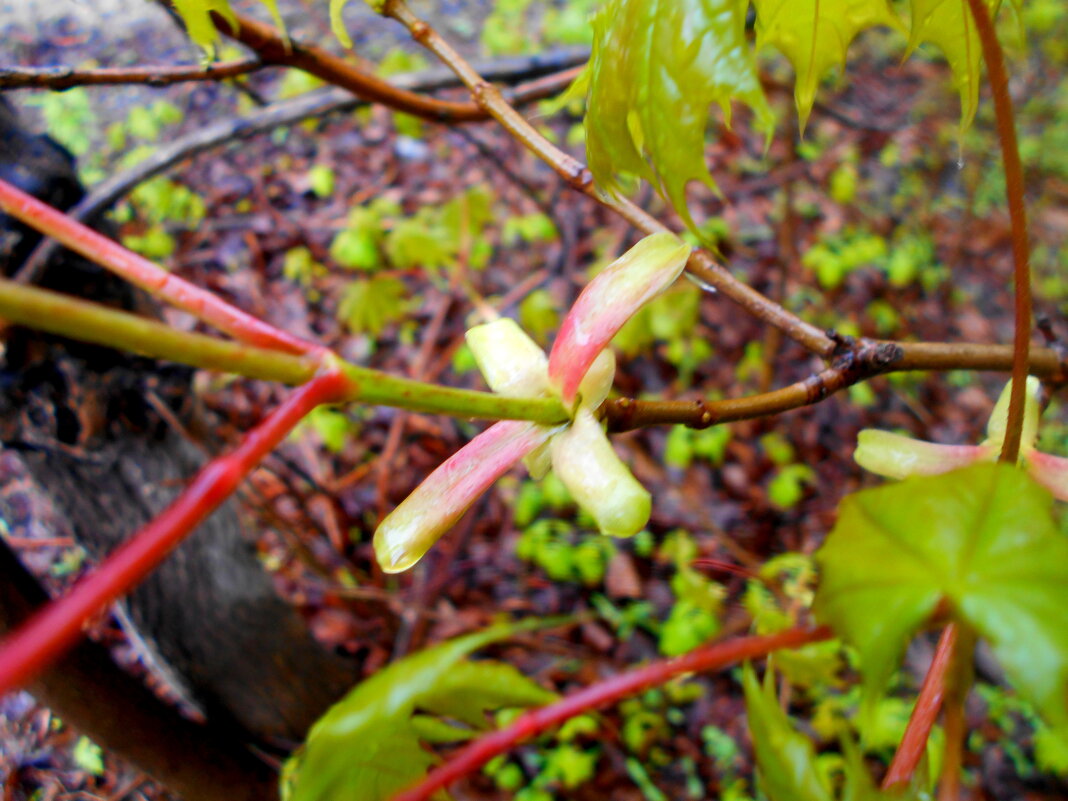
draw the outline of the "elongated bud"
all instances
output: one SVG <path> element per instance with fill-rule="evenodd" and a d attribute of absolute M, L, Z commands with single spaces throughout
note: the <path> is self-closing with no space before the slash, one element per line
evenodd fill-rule
<path fill-rule="evenodd" d="M 548 371 L 551 381 L 561 394 L 565 404 L 573 404 L 580 383 L 595 359 L 623 325 L 642 305 L 670 286 L 684 269 L 691 248 L 673 234 L 659 233 L 645 238 L 596 276 L 582 292 L 566 316 L 550 354 Z"/>
<path fill-rule="evenodd" d="M 384 573 L 396 573 L 406 570 L 415 564 L 440 537 L 453 526 L 471 505 L 489 486 L 524 456 L 554 435 L 562 427 L 547 427 L 524 421 L 501 421 L 487 429 L 442 464 L 384 519 L 376 531 L 373 542 L 376 558 Z"/>
<path fill-rule="evenodd" d="M 642 530 L 648 521 L 651 511 L 651 497 L 616 454 L 597 419 L 589 408 L 583 406 L 578 410 L 571 426 L 553 438 L 551 445 L 553 469 L 579 505 L 592 516 L 603 534 L 614 536 L 631 536 Z"/>
<path fill-rule="evenodd" d="M 476 326 L 468 330 L 465 335 L 467 343 L 487 384 L 495 393 L 512 397 L 536 397 L 550 393 L 547 369 L 547 359 L 541 348 L 510 318 L 500 318 L 492 322 Z"/>
<path fill-rule="evenodd" d="M 936 475 L 962 467 L 982 459 L 992 458 L 997 452 L 989 446 L 945 445 L 926 442 L 882 430 L 866 429 L 858 433 L 858 444 L 854 454 L 855 461 L 863 468 L 880 475 L 898 479 L 914 475 Z"/>
<path fill-rule="evenodd" d="M 1034 448 L 1037 438 L 1040 411 L 1038 398 L 1042 383 L 1036 376 L 1027 377 L 1024 407 L 1024 416 L 1021 434 L 1021 455 Z M 991 446 L 1000 453 L 1005 437 L 1012 384 L 1011 379 L 1003 389 L 990 416 L 987 429 L 987 440 L 982 444 Z"/>
<path fill-rule="evenodd" d="M 598 354 L 582 379 L 579 385 L 578 394 L 582 405 L 590 409 L 597 409 L 607 397 L 612 388 L 616 367 L 616 361 L 615 356 L 611 349 L 606 348 Z"/>

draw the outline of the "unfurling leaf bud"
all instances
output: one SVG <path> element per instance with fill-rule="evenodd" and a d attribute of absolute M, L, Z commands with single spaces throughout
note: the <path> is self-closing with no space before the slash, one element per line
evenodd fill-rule
<path fill-rule="evenodd" d="M 985 446 L 935 444 L 877 429 L 867 429 L 859 432 L 854 458 L 858 465 L 865 469 L 882 476 L 899 479 L 914 475 L 936 475 L 954 470 L 990 456 L 996 452 Z"/>
<path fill-rule="evenodd" d="M 571 426 L 551 440 L 553 469 L 579 505 L 592 516 L 603 534 L 622 537 L 631 536 L 642 530 L 648 521 L 651 511 L 651 497 L 616 454 L 597 419 L 589 408 L 583 406 L 578 410 Z"/>
<path fill-rule="evenodd" d="M 627 320 L 643 305 L 668 287 L 683 271 L 691 249 L 673 234 L 659 233 L 645 238 L 596 276 L 581 293 L 564 320 L 550 355 L 548 371 L 550 379 L 568 405 L 573 403 L 580 384 L 598 355 L 607 345 Z"/>
<path fill-rule="evenodd" d="M 521 458 L 553 436 L 561 428 L 543 426 L 523 421 L 502 421 L 493 425 L 443 463 L 382 521 L 374 535 L 374 549 L 377 561 L 385 573 L 397 573 L 412 567 L 440 537 L 453 526 L 470 506 L 488 487 Z"/>
<path fill-rule="evenodd" d="M 488 385 L 495 393 L 511 397 L 536 397 L 550 393 L 547 370 L 547 359 L 541 348 L 510 318 L 501 318 L 492 322 L 473 327 L 466 332 L 466 340 L 482 374 Z"/>

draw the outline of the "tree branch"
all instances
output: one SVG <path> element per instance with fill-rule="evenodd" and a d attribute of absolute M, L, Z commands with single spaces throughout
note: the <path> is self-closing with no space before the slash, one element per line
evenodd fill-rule
<path fill-rule="evenodd" d="M 432 52 L 457 74 L 470 91 L 477 104 L 492 116 L 520 143 L 550 166 L 571 186 L 613 210 L 645 234 L 669 231 L 667 227 L 626 198 L 607 196 L 596 187 L 586 166 L 549 142 L 508 103 L 497 88 L 489 83 L 430 26 L 414 14 L 402 0 L 384 0 L 380 13 L 395 19 L 407 28 L 415 40 Z M 687 265 L 689 272 L 702 281 L 711 285 L 759 319 L 780 329 L 788 336 L 822 357 L 829 357 L 835 352 L 835 343 L 825 332 L 801 319 L 736 278 L 707 251 L 695 249 Z"/>
<path fill-rule="evenodd" d="M 1019 154 L 1012 101 L 1008 88 L 1008 77 L 1003 55 L 989 11 L 983 0 L 968 0 L 981 45 L 991 87 L 1006 184 L 1006 193 L 1010 219 L 1014 265 L 1014 304 L 1015 320 L 1012 382 L 1005 434 L 1000 461 L 1015 464 L 1018 459 L 1023 423 L 1032 318 L 1032 305 L 1026 208 L 1024 202 L 1023 172 Z"/>
<path fill-rule="evenodd" d="M 174 330 L 163 323 L 51 291 L 22 286 L 0 278 L 0 318 L 58 335 L 135 352 L 150 357 L 168 359 L 193 366 L 290 384 L 306 384 L 326 368 L 343 372 L 347 384 L 335 402 L 359 402 L 391 406 L 415 411 L 487 419 L 526 419 L 547 424 L 561 423 L 568 417 L 560 401 L 550 398 L 519 398 L 416 381 L 350 363 L 324 349 L 320 354 L 299 356 L 215 338 L 201 334 Z"/>
<path fill-rule="evenodd" d="M 1006 371 L 1012 369 L 1013 355 L 1011 346 L 949 343 L 905 343 L 859 340 L 830 367 L 801 381 L 779 389 L 742 398 L 718 400 L 640 401 L 625 398 L 606 401 L 600 410 L 611 431 L 619 432 L 658 424 L 679 424 L 696 428 L 772 415 L 814 404 L 854 384 L 880 374 L 906 371 L 968 369 L 991 371 Z M 1036 348 L 1031 351 L 1030 373 L 1057 383 L 1065 380 L 1066 366 L 1054 348 Z"/>
<path fill-rule="evenodd" d="M 70 338 L 118 348 L 194 366 L 295 385 L 309 381 L 327 362 L 345 371 L 350 383 L 342 401 L 380 404 L 419 411 L 489 419 L 526 419 L 552 424 L 567 418 L 559 403 L 549 398 L 514 398 L 414 381 L 342 361 L 333 355 L 299 356 L 173 329 L 163 323 L 62 294 L 0 279 L 0 316 L 8 321 Z M 899 343 L 862 340 L 854 344 L 833 366 L 790 386 L 743 398 L 720 400 L 643 401 L 625 398 L 606 401 L 600 409 L 611 430 L 617 432 L 655 425 L 680 424 L 696 428 L 776 414 L 814 404 L 851 385 L 883 373 L 914 370 L 979 369 L 1005 371 L 1012 367 L 1012 354 L 1010 346 L 942 343 Z M 1040 347 L 1031 352 L 1031 373 L 1054 381 L 1063 380 L 1065 368 L 1055 350 Z"/>
<path fill-rule="evenodd" d="M 308 119 L 351 110 L 367 105 L 368 101 L 354 96 L 346 90 L 334 87 L 315 90 L 294 99 L 280 102 L 239 117 L 210 124 L 159 148 L 129 169 L 115 174 L 93 187 L 88 195 L 66 213 L 79 222 L 90 223 L 139 184 L 196 155 L 236 139 L 247 139 L 259 134 Z M 534 56 L 513 57 L 486 62 L 478 66 L 492 79 L 504 82 L 526 80 L 507 92 L 515 104 L 523 105 L 556 94 L 572 81 L 589 52 L 580 48 L 571 48 Z M 391 80 L 395 86 L 415 91 L 429 91 L 458 85 L 458 79 L 446 67 L 397 76 Z M 58 250 L 59 245 L 54 239 L 44 238 L 16 274 L 17 281 L 30 284 Z"/>
<path fill-rule="evenodd" d="M 488 119 L 489 115 L 478 103 L 437 99 L 402 88 L 354 66 L 320 47 L 284 37 L 271 26 L 236 13 L 232 16 L 237 24 L 236 30 L 227 18 L 214 12 L 212 18 L 218 30 L 253 50 L 265 64 L 293 67 L 309 73 L 329 83 L 346 90 L 366 101 L 380 104 L 433 122 L 448 123 L 478 121 Z M 570 82 L 570 78 L 544 87 L 545 96 L 560 90 Z"/>
<path fill-rule="evenodd" d="M 88 69 L 81 70 L 66 66 L 34 67 L 0 66 L 0 90 L 15 89 L 46 89 L 60 91 L 79 86 L 104 85 L 145 84 L 151 87 L 162 87 L 181 82 L 204 81 L 216 81 L 252 73 L 266 66 L 259 58 L 246 58 L 222 62 L 211 63 L 206 66 L 192 65 L 161 65 Z"/>

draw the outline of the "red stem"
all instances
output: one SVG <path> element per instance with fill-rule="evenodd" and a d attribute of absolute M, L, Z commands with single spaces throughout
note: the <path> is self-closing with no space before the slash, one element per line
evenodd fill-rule
<path fill-rule="evenodd" d="M 203 519 L 226 499 L 257 463 L 281 441 L 306 414 L 320 404 L 334 401 L 343 396 L 349 381 L 340 373 L 324 373 L 292 392 L 281 405 L 245 437 L 233 451 L 212 461 L 197 474 L 186 489 L 164 512 L 111 554 L 98 568 L 80 581 L 63 597 L 47 605 L 0 643 L 0 696 L 19 687 L 60 656 L 80 638 L 85 622 L 135 585 L 164 559 Z"/>
<path fill-rule="evenodd" d="M 1014 275 L 1015 324 L 1013 355 L 1012 383 L 1005 438 L 999 461 L 1015 464 L 1019 454 L 1029 360 L 1032 307 L 1026 209 L 1024 202 L 1024 181 L 1017 140 L 1013 107 L 1008 87 L 1008 77 L 1003 55 L 990 14 L 984 0 L 968 0 L 988 70 L 1006 182 L 1006 193 L 1011 226 Z"/>
<path fill-rule="evenodd" d="M 476 770 L 496 756 L 505 752 L 520 742 L 578 715 L 617 701 L 623 697 L 663 683 L 680 674 L 720 668 L 739 661 L 764 656 L 776 650 L 798 647 L 833 637 L 831 630 L 826 627 L 794 628 L 773 635 L 744 637 L 703 646 L 677 658 L 657 661 L 643 667 L 613 677 L 578 691 L 553 704 L 523 713 L 508 727 L 488 734 L 474 741 L 426 776 L 420 784 L 395 796 L 391 801 L 427 801 L 450 784 Z"/>
<path fill-rule="evenodd" d="M 296 354 L 318 354 L 324 351 L 322 346 L 308 342 L 275 328 L 227 303 L 213 294 L 169 273 L 160 267 L 0 179 L 0 209 L 90 260 L 104 267 L 145 290 L 246 343 Z"/>
<path fill-rule="evenodd" d="M 884 790 L 910 781 L 925 751 L 929 736 L 942 706 L 946 690 L 946 677 L 958 638 L 957 624 L 950 623 L 943 631 L 931 664 L 925 678 L 902 740 L 882 784 Z"/>

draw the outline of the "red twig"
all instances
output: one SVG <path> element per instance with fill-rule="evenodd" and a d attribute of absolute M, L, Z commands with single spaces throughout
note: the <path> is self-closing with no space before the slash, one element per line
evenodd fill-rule
<path fill-rule="evenodd" d="M 1015 324 L 1013 354 L 1012 385 L 1005 438 L 1000 457 L 1001 461 L 1015 464 L 1018 458 L 1022 428 L 1031 331 L 1032 303 L 1030 280 L 1029 249 L 1023 175 L 1016 134 L 1014 110 L 1008 87 L 1008 77 L 1003 55 L 989 11 L 984 0 L 968 0 L 988 70 L 1006 182 L 1006 193 L 1011 226 L 1014 275 Z"/>
<path fill-rule="evenodd" d="M 910 781 L 926 748 L 929 736 L 942 706 L 945 695 L 945 680 L 956 645 L 958 633 L 956 624 L 950 623 L 943 631 L 931 664 L 925 678 L 904 735 L 882 784 L 883 789 L 889 789 L 898 784 Z"/>
<path fill-rule="evenodd" d="M 271 326 L 231 305 L 209 292 L 185 281 L 4 181 L 0 179 L 0 209 L 90 260 L 97 263 L 147 291 L 246 343 L 296 354 L 323 353 L 322 346 L 308 342 Z"/>
<path fill-rule="evenodd" d="M 114 552 L 94 571 L 78 583 L 69 593 L 45 607 L 0 643 L 0 695 L 17 688 L 59 656 L 79 639 L 86 621 L 135 585 L 154 568 L 212 511 L 227 498 L 259 461 L 281 441 L 304 416 L 319 404 L 331 402 L 343 396 L 348 382 L 342 373 L 324 373 L 293 391 L 283 403 L 258 426 L 247 434 L 241 444 L 231 452 L 212 461 L 198 473 L 183 493 L 160 515 Z"/>
<path fill-rule="evenodd" d="M 742 660 L 761 657 L 776 650 L 798 647 L 830 638 L 833 633 L 826 627 L 792 629 L 772 635 L 743 637 L 700 647 L 678 658 L 658 661 L 587 687 L 553 704 L 524 713 L 506 728 L 492 732 L 474 741 L 427 775 L 420 784 L 395 796 L 392 801 L 426 801 L 455 781 L 476 770 L 494 757 L 505 752 L 520 742 L 578 715 L 614 702 L 626 696 L 663 683 L 678 675 L 719 668 Z"/>

